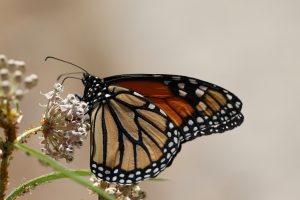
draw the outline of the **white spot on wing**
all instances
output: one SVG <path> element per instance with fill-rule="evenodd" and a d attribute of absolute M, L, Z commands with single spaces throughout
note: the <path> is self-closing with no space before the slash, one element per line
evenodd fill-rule
<path fill-rule="evenodd" d="M 198 83 L 197 80 L 193 79 L 192 80 L 190 77 L 189 82 L 193 84 L 197 84 Z"/>
<path fill-rule="evenodd" d="M 160 108 L 161 115 L 162 113 L 165 117 L 166 115 L 166 113 L 162 110 Z"/>
<path fill-rule="evenodd" d="M 207 87 L 205 86 L 201 86 L 203 85 L 199 86 L 199 90 L 200 89 L 204 91 L 208 90 L 207 89 Z"/>
<path fill-rule="evenodd" d="M 204 91 L 199 89 L 196 89 L 195 93 L 198 98 L 199 96 L 199 98 L 204 95 Z"/>
<path fill-rule="evenodd" d="M 203 118 L 201 117 L 197 117 L 197 122 L 200 123 L 204 122 Z"/>
<path fill-rule="evenodd" d="M 230 101 L 232 99 L 232 95 L 228 94 L 226 94 L 227 97 Z"/>
<path fill-rule="evenodd" d="M 170 137 L 172 136 L 171 132 L 167 132 L 167 136 Z"/>
<path fill-rule="evenodd" d="M 178 140 L 175 136 L 174 141 L 176 145 L 178 142 Z"/>
<path fill-rule="evenodd" d="M 128 174 L 130 175 L 127 177 L 132 178 L 134 177 L 134 174 Z"/>
<path fill-rule="evenodd" d="M 132 93 L 136 96 L 143 97 L 142 95 L 136 92 Z"/>
<path fill-rule="evenodd" d="M 153 104 L 149 104 L 148 108 L 150 109 L 154 109 L 155 107 L 155 105 Z"/>
<path fill-rule="evenodd" d="M 187 132 L 189 129 L 186 125 L 183 129 L 184 132 Z"/>
<path fill-rule="evenodd" d="M 181 89 L 184 89 L 185 85 L 184 83 L 178 83 L 178 87 Z"/>
<path fill-rule="evenodd" d="M 103 171 L 104 170 L 103 167 L 98 167 L 98 168 L 99 171 Z"/>
<path fill-rule="evenodd" d="M 182 78 L 179 76 L 172 76 L 172 79 L 175 80 L 180 80 Z"/>
<path fill-rule="evenodd" d="M 183 90 L 179 90 L 179 95 L 183 97 L 187 95 L 188 94 L 184 91 Z"/>
<path fill-rule="evenodd" d="M 167 159 L 168 159 L 172 156 L 171 155 L 169 152 L 167 155 Z"/>

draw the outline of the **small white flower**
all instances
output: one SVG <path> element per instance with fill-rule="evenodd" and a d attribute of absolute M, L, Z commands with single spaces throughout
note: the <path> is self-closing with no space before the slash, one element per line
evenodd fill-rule
<path fill-rule="evenodd" d="M 88 110 L 86 103 L 82 102 L 78 99 L 73 94 L 69 94 L 64 100 L 60 95 L 63 90 L 62 84 L 55 84 L 53 90 L 43 95 L 48 99 L 48 102 L 42 123 L 43 129 L 43 137 L 42 144 L 44 144 L 44 148 L 42 150 L 48 155 L 56 159 L 64 158 L 68 161 L 72 161 L 74 156 L 74 147 L 79 148 L 86 137 L 90 127 L 88 119 L 85 114 Z"/>
<path fill-rule="evenodd" d="M 104 189 L 106 193 L 107 193 L 119 200 L 142 200 L 146 198 L 146 196 L 145 192 L 141 190 L 141 188 L 137 185 L 119 185 L 115 183 L 109 183 L 98 178 L 93 175 L 92 176 L 90 179 L 94 186 Z"/>

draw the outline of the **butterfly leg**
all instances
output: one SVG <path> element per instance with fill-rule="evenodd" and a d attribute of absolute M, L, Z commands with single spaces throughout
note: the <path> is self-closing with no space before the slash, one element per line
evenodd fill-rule
<path fill-rule="evenodd" d="M 83 101 L 83 97 L 77 94 L 75 94 L 75 97 L 79 99 L 81 101 Z"/>

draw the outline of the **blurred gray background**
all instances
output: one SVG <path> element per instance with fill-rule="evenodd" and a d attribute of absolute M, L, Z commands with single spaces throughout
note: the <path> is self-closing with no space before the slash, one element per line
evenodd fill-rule
<path fill-rule="evenodd" d="M 24 119 L 20 130 L 39 125 L 43 110 L 38 104 L 45 103 L 45 99 L 38 93 L 49 91 L 60 73 L 76 71 L 71 66 L 54 61 L 44 62 L 44 58 L 49 55 L 56 56 L 73 62 L 84 67 L 90 72 L 101 77 L 126 73 L 167 73 L 191 76 L 221 85 L 239 96 L 244 102 L 243 112 L 245 116 L 245 123 L 240 127 L 224 134 L 200 138 L 184 145 L 173 165 L 160 175 L 170 180 L 166 182 L 145 182 L 140 185 L 147 191 L 149 200 L 159 199 L 252 200 L 300 200 L 300 134 L 299 129 L 300 94 L 299 90 L 300 82 L 300 0 L 254 0 L 250 1 L 240 0 L 223 1 L 219 0 L 202 1 L 196 0 L 147 0 L 99 1 L 43 0 L 10 1 L 0 0 L 0 53 L 6 54 L 10 58 L 23 60 L 27 62 L 29 72 L 38 74 L 40 79 L 39 85 L 27 95 L 22 103 Z M 58 199 L 93 200 L 97 197 L 89 195 L 86 189 L 68 180 L 61 180 L 40 187 L 19 199 L 42 200 Z M 11 179 L 10 190 L 24 181 L 53 170 L 42 166 L 33 158 L 28 157 L 21 152 L 16 152 L 10 168 Z M 89 168 L 89 140 L 87 139 L 83 147 L 76 151 L 76 160 L 71 164 L 63 164 L 75 168 Z M 74 80 L 65 83 L 66 92 L 81 93 L 83 88 L 79 81 Z M 38 136 L 30 139 L 29 146 L 40 149 Z"/>

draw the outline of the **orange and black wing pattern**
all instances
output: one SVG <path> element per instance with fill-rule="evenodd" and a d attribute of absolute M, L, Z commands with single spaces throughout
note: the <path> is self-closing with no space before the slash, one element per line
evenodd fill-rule
<path fill-rule="evenodd" d="M 230 130 L 238 126 L 242 123 L 244 118 L 241 113 L 242 103 L 236 96 L 227 90 L 213 84 L 194 78 L 184 76 L 157 74 L 136 74 L 130 75 L 121 75 L 109 77 L 104 79 L 104 82 L 109 85 L 114 85 L 129 89 L 142 95 L 166 113 L 166 114 L 180 130 L 180 139 L 182 143 L 186 142 L 203 135 L 209 135 L 213 133 L 221 133 L 225 131 Z"/>
<path fill-rule="evenodd" d="M 96 99 L 96 102 L 90 112 L 91 120 L 91 171 L 98 177 L 108 182 L 113 182 L 121 184 L 134 184 L 142 180 L 152 178 L 156 176 L 168 166 L 170 165 L 173 159 L 180 149 L 180 131 L 177 127 L 161 108 L 137 92 L 123 87 L 115 86 L 108 86 L 105 90 L 105 97 Z M 91 92 L 91 94 L 98 94 L 98 92 Z M 97 80 L 94 85 L 98 85 Z M 90 88 L 97 88 L 96 86 Z"/>

